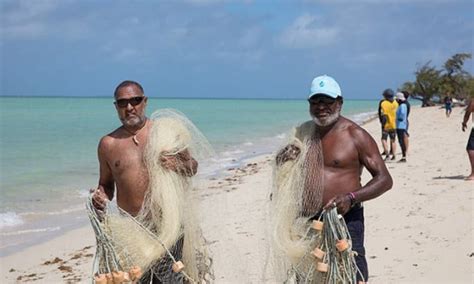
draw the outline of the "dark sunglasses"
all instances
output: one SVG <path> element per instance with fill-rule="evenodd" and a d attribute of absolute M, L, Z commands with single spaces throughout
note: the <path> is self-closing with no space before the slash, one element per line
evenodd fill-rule
<path fill-rule="evenodd" d="M 336 100 L 336 99 L 326 96 L 316 96 L 318 97 L 308 99 L 309 103 L 313 104 L 317 104 L 332 105 Z"/>
<path fill-rule="evenodd" d="M 120 99 L 115 101 L 114 104 L 121 108 L 124 108 L 128 106 L 128 104 L 131 104 L 132 106 L 136 106 L 140 104 L 142 102 L 145 97 L 146 96 L 136 96 L 138 97 L 134 97 L 127 99 Z"/>

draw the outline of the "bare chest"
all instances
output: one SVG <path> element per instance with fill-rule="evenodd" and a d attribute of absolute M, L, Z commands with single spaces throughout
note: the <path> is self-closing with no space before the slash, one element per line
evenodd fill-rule
<path fill-rule="evenodd" d="M 109 157 L 109 165 L 112 171 L 115 176 L 119 176 L 125 173 L 132 172 L 140 172 L 145 170 L 145 166 L 143 156 L 144 151 L 144 147 L 135 145 L 132 141 L 132 143 L 122 143 L 126 145 L 119 146 L 114 149 Z"/>
<path fill-rule="evenodd" d="M 348 137 L 342 136 L 331 136 L 325 137 L 322 141 L 323 156 L 325 168 L 326 167 L 332 168 L 349 169 L 353 168 L 357 170 L 360 166 L 359 157 L 357 149 L 355 145 L 351 140 L 349 136 Z"/>

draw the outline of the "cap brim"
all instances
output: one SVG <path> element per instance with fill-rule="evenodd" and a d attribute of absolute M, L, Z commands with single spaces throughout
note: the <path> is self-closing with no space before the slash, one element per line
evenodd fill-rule
<path fill-rule="evenodd" d="M 310 94 L 308 97 L 308 99 L 311 99 L 312 97 L 321 96 L 325 96 L 335 99 L 340 96 L 335 96 L 331 94 L 322 93 L 316 92 L 317 93 Z"/>

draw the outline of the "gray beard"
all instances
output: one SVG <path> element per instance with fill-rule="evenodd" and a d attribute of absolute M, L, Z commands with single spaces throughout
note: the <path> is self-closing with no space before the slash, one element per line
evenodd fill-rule
<path fill-rule="evenodd" d="M 338 120 L 340 116 L 340 112 L 338 111 L 328 116 L 326 119 L 322 120 L 318 118 L 311 114 L 311 116 L 314 122 L 317 126 L 323 127 L 328 126 L 333 124 Z"/>
<path fill-rule="evenodd" d="M 144 120 L 140 117 L 133 117 L 131 118 L 126 118 L 122 120 L 123 125 L 128 127 L 131 128 L 135 128 L 140 127 L 143 123 Z"/>

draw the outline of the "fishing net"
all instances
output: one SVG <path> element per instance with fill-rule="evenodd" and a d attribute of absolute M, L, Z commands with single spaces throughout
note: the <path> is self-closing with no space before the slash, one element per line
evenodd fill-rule
<path fill-rule="evenodd" d="M 343 218 L 338 218 L 336 209 L 327 212 L 323 210 L 318 220 L 312 220 L 317 213 L 321 212 L 324 183 L 324 159 L 321 138 L 313 121 L 308 121 L 295 129 L 288 142 L 291 147 L 286 147 L 280 151 L 274 164 L 273 178 L 274 182 L 272 196 L 271 213 L 272 255 L 271 264 L 273 268 L 274 278 L 278 281 L 288 283 L 355 283 L 357 272 L 349 234 Z M 294 148 L 299 149 L 299 154 L 292 159 L 282 162 L 277 161 L 280 155 L 290 155 Z"/>
<path fill-rule="evenodd" d="M 198 198 L 193 186 L 193 172 L 183 164 L 189 164 L 193 158 L 199 162 L 213 155 L 213 151 L 206 139 L 194 125 L 181 113 L 175 110 L 163 109 L 152 114 L 151 118 L 152 124 L 144 154 L 144 160 L 149 176 L 149 188 L 146 194 L 140 211 L 136 216 L 132 216 L 109 202 L 104 213 L 95 212 L 89 201 L 88 211 L 97 239 L 97 251 L 94 269 L 95 274 L 107 274 L 119 271 L 126 271 L 132 277 L 132 269 L 140 270 L 140 276 L 135 278 L 146 284 L 153 278 L 165 283 L 198 282 L 210 282 L 212 278 L 212 261 L 207 252 L 204 239 L 198 225 L 198 217 L 196 205 Z M 177 172 L 164 168 L 162 164 L 162 158 L 174 159 L 179 168 L 187 168 L 187 172 Z"/>

